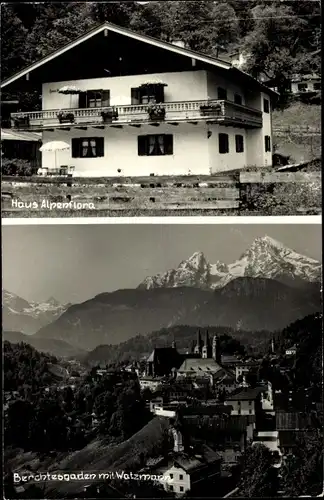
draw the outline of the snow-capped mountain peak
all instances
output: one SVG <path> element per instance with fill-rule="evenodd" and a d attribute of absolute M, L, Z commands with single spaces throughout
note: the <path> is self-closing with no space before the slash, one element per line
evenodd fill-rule
<path fill-rule="evenodd" d="M 321 282 L 321 265 L 318 261 L 298 253 L 271 237 L 265 236 L 256 238 L 238 260 L 228 265 L 219 261 L 214 264 L 208 262 L 203 252 L 198 251 L 186 260 L 182 261 L 177 268 L 168 271 L 155 276 L 146 278 L 141 284 L 140 288 L 176 287 L 183 286 L 197 287 L 211 290 L 221 288 L 234 279 L 240 277 L 276 279 L 280 281 L 297 283 L 297 281 L 314 282 Z"/>
<path fill-rule="evenodd" d="M 34 333 L 39 327 L 52 321 L 60 316 L 72 304 L 60 304 L 57 300 L 52 297 L 47 301 L 43 302 L 28 301 L 13 293 L 6 290 L 3 290 L 2 294 L 3 304 L 4 323 L 7 330 L 12 330 L 14 324 L 14 329 L 27 333 Z"/>

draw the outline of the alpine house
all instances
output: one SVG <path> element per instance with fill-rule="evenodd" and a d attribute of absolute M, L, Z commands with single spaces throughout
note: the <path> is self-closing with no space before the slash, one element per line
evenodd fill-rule
<path fill-rule="evenodd" d="M 51 150 L 42 153 L 42 168 L 50 173 L 56 167 L 60 174 L 68 167 L 74 168 L 74 175 L 80 177 L 174 175 L 207 175 L 248 166 L 271 166 L 272 160 L 271 113 L 273 100 L 277 94 L 252 77 L 224 61 L 185 48 L 178 44 L 169 43 L 108 23 L 104 23 L 2 82 L 2 88 L 12 92 L 38 90 L 42 97 L 42 110 L 11 113 L 12 128 L 42 133 L 43 145 L 51 141 L 62 141 L 67 143 L 66 149 L 59 151 L 57 163 Z"/>

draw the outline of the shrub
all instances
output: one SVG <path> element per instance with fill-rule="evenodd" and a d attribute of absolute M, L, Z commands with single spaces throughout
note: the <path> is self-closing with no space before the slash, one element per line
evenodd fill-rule
<path fill-rule="evenodd" d="M 2 158 L 2 175 L 17 176 L 30 176 L 37 173 L 37 167 L 33 167 L 28 160 L 20 159 L 14 159 Z"/>

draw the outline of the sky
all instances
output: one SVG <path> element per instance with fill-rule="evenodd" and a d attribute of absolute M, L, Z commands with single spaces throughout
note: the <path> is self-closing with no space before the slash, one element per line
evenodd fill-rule
<path fill-rule="evenodd" d="M 269 224 L 229 224 L 135 224 L 4 226 L 2 230 L 2 250 L 3 288 L 30 301 L 44 301 L 52 296 L 63 303 L 80 303 L 102 292 L 108 292 L 123 288 L 135 288 L 148 276 L 173 268 L 197 251 L 203 251 L 208 261 L 213 263 L 218 260 L 228 264 L 235 261 L 249 247 L 256 237 L 267 235 L 278 240 L 285 245 L 306 256 L 322 261 L 321 225 Z"/>

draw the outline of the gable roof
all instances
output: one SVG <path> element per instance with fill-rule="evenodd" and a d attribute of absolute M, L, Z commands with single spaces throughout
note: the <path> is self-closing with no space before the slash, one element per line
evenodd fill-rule
<path fill-rule="evenodd" d="M 213 374 L 223 369 L 214 359 L 210 358 L 187 358 L 182 364 L 179 369 L 179 372 L 193 372 L 197 373 L 202 372 Z"/>
<path fill-rule="evenodd" d="M 235 391 L 226 398 L 226 401 L 237 401 L 250 400 L 254 400 L 258 398 L 261 392 L 262 392 L 266 389 L 263 387 L 254 387 L 256 388 L 248 387 L 243 387 L 245 388 L 241 389 L 237 392 Z"/>
<path fill-rule="evenodd" d="M 96 35 L 107 30 L 133 39 L 142 42 L 188 57 L 215 67 L 221 68 L 225 70 L 230 70 L 234 78 L 239 75 L 258 86 L 270 95 L 278 97 L 278 93 L 267 87 L 250 75 L 232 66 L 232 64 L 222 60 L 188 49 L 155 38 L 150 36 L 141 34 L 120 26 L 106 22 L 78 37 L 73 41 L 56 50 L 8 78 L 1 83 L 1 88 L 3 88 L 36 69 L 84 42 Z"/>

